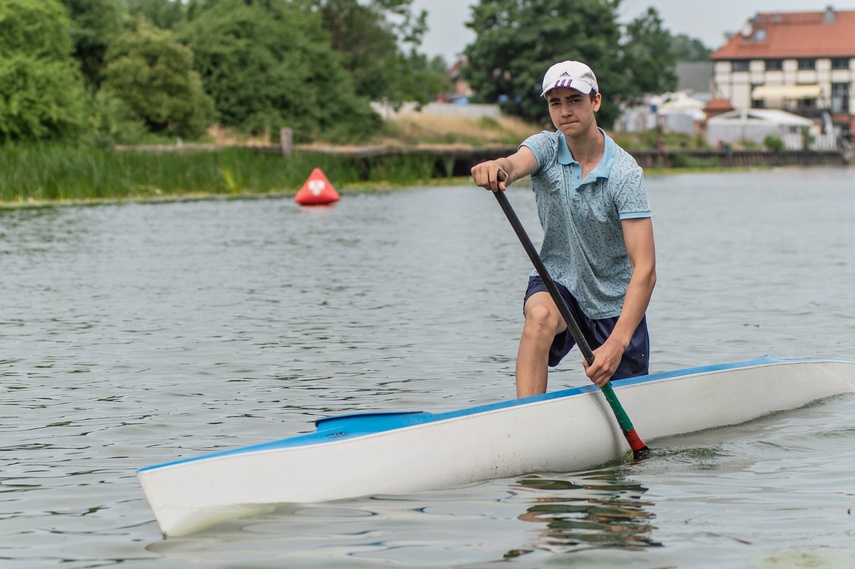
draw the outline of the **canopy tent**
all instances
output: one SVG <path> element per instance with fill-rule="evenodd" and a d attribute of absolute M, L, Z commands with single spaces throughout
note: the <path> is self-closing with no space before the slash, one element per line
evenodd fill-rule
<path fill-rule="evenodd" d="M 769 85 L 762 85 L 754 88 L 751 94 L 752 100 L 785 99 L 795 100 L 806 99 L 814 99 L 818 97 L 822 94 L 822 87 L 818 85 L 779 85 L 775 86 Z"/>
<path fill-rule="evenodd" d="M 707 139 L 712 146 L 721 142 L 733 144 L 738 143 L 750 142 L 762 144 L 766 136 L 771 135 L 777 136 L 783 140 L 788 149 L 801 149 L 803 142 L 802 136 L 804 131 L 809 131 L 817 130 L 812 120 L 785 111 L 774 109 L 739 109 L 708 119 L 707 124 Z"/>

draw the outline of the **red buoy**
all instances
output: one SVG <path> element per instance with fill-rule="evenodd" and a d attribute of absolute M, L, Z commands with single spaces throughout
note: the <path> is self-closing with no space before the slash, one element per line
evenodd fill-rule
<path fill-rule="evenodd" d="M 319 167 L 315 168 L 310 175 L 300 190 L 295 196 L 294 201 L 301 205 L 326 205 L 337 201 L 341 198 Z"/>

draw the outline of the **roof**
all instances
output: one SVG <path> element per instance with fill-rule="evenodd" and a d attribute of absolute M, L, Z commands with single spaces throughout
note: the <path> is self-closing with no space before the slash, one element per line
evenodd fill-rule
<path fill-rule="evenodd" d="M 741 33 L 734 34 L 723 47 L 712 53 L 710 58 L 714 60 L 798 58 L 835 57 L 855 57 L 855 11 L 837 11 L 830 8 L 824 11 L 808 12 L 791 12 L 759 13 L 747 23 Z"/>
<path fill-rule="evenodd" d="M 726 99 L 718 98 L 713 98 L 703 109 L 708 112 L 719 111 L 730 111 L 734 109 L 733 105 Z"/>
<path fill-rule="evenodd" d="M 665 114 L 669 113 L 703 109 L 705 102 L 696 98 L 690 96 L 684 92 L 677 92 L 675 93 L 669 93 L 662 96 L 662 102 L 658 107 L 659 112 Z"/>
<path fill-rule="evenodd" d="M 708 124 L 730 123 L 747 124 L 772 124 L 786 126 L 798 126 L 809 127 L 815 124 L 811 120 L 785 111 L 774 109 L 738 109 L 709 119 Z"/>

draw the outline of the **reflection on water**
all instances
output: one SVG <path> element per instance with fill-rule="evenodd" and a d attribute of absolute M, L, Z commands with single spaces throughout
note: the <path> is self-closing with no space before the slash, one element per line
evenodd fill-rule
<path fill-rule="evenodd" d="M 517 500 L 531 504 L 517 519 L 545 526 L 535 531 L 536 539 L 526 547 L 507 551 L 505 558 L 519 557 L 536 549 L 555 553 L 572 552 L 594 548 L 621 548 L 629 550 L 639 550 L 653 546 L 662 546 L 651 537 L 655 528 L 650 521 L 656 516 L 651 512 L 655 504 L 642 498 L 648 489 L 626 477 L 626 473 L 619 469 L 607 469 L 577 474 L 572 477 L 552 476 L 548 477 L 532 476 L 521 478 L 511 489 Z"/>

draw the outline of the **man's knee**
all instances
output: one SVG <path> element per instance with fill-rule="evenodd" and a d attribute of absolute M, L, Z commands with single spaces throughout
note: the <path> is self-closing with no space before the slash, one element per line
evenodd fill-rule
<path fill-rule="evenodd" d="M 555 311 L 544 305 L 535 305 L 530 307 L 526 310 L 525 319 L 525 333 L 552 338 L 558 331 L 558 325 L 560 321 L 560 315 Z"/>

